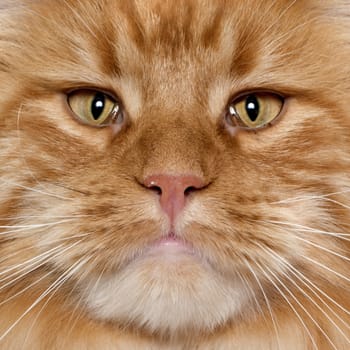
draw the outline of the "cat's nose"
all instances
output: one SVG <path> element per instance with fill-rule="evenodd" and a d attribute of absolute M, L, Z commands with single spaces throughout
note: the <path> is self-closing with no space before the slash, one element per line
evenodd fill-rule
<path fill-rule="evenodd" d="M 153 175 L 147 177 L 144 182 L 145 187 L 158 192 L 161 207 L 168 216 L 171 222 L 172 222 L 183 209 L 185 207 L 187 198 L 191 192 L 193 192 L 201 189 L 206 186 L 204 180 L 197 176 L 193 175 L 181 175 L 177 176 L 163 174 Z"/>

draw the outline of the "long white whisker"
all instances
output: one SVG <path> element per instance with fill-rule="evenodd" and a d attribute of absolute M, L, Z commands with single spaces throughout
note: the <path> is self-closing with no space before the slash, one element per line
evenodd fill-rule
<path fill-rule="evenodd" d="M 0 260 L 0 265 L 7 261 L 11 259 L 12 257 L 17 256 L 21 253 L 28 251 L 33 250 L 33 248 L 29 246 L 29 247 L 22 248 L 17 250 L 11 254 L 7 254 L 1 259 Z"/>
<path fill-rule="evenodd" d="M 346 309 L 327 294 L 322 290 L 302 273 L 299 271 L 290 263 L 284 258 L 269 248 L 267 248 L 270 252 L 276 256 L 291 272 L 299 280 L 310 290 L 317 296 L 319 300 L 321 300 L 328 309 L 340 321 L 344 324 L 344 326 L 350 329 L 350 326 L 331 308 L 324 301 L 315 291 L 315 290 L 346 314 L 350 315 L 350 311 Z"/>
<path fill-rule="evenodd" d="M 339 206 L 344 208 L 346 209 L 350 209 L 350 206 L 347 205 L 337 200 L 336 200 L 329 198 L 325 198 L 324 201 L 326 201 L 339 205 Z"/>
<path fill-rule="evenodd" d="M 268 271 L 280 284 L 288 293 L 299 306 L 311 320 L 317 328 L 324 336 L 330 344 L 335 350 L 337 350 L 337 348 L 330 338 L 329 337 L 324 330 L 310 313 L 289 289 L 281 280 L 270 268 L 266 267 Z"/>
<path fill-rule="evenodd" d="M 9 181 L 3 181 L 3 184 L 10 185 L 25 189 L 33 192 L 38 193 L 60 199 L 65 200 L 72 200 L 74 199 L 70 198 L 62 196 L 47 192 L 39 190 L 40 189 L 32 188 L 13 182 Z"/>
<path fill-rule="evenodd" d="M 328 253 L 338 257 L 341 259 L 345 260 L 350 262 L 350 258 L 349 258 L 338 253 L 330 249 L 315 243 L 300 237 L 297 236 L 293 237 L 295 238 L 306 243 L 315 247 Z"/>
<path fill-rule="evenodd" d="M 77 311 L 84 297 L 83 293 L 82 293 L 74 308 L 71 313 L 69 320 L 67 320 L 67 324 L 71 324 L 70 331 L 68 335 L 67 333 L 67 338 L 69 338 L 69 335 L 73 330 L 78 319 L 80 315 L 83 311 L 81 309 L 79 314 L 75 316 Z M 104 273 L 106 268 L 106 266 L 104 266 L 97 279 L 93 284 L 92 280 L 89 284 L 87 289 L 89 290 L 89 294 L 91 294 L 95 288 L 96 288 Z M 83 275 L 82 274 L 76 282 L 70 293 L 70 295 L 80 282 L 83 277 Z M 73 320 L 74 315 L 75 317 L 75 321 L 73 321 Z M 91 256 L 91 260 L 90 261 L 92 260 L 93 256 Z M 91 288 L 92 282 L 93 286 Z"/>
<path fill-rule="evenodd" d="M 90 217 L 93 215 L 82 214 L 79 214 L 75 215 L 25 215 L 19 216 L 5 217 L 1 217 L 0 215 L 0 221 L 18 220 L 37 219 L 76 219 L 88 217 Z"/>
<path fill-rule="evenodd" d="M 325 231 L 314 229 L 294 229 L 294 232 L 309 233 L 317 235 L 320 235 L 334 237 L 344 241 L 350 241 L 350 234 L 341 233 Z"/>
<path fill-rule="evenodd" d="M 79 260 L 74 264 L 65 272 L 54 281 L 30 306 L 24 312 L 6 331 L 0 336 L 0 342 L 16 327 L 21 320 L 39 304 L 44 298 L 54 290 L 56 289 L 58 285 L 60 286 L 62 280 L 64 280 L 67 275 L 69 275 L 70 271 L 74 270 L 79 263 L 84 259 L 82 258 Z"/>
<path fill-rule="evenodd" d="M 28 290 L 32 288 L 34 286 L 38 284 L 43 280 L 53 273 L 53 271 L 50 271 L 42 276 L 37 280 L 33 282 L 20 291 L 12 295 L 8 298 L 0 303 L 0 307 L 1 306 L 7 303 L 24 293 Z"/>
<path fill-rule="evenodd" d="M 19 225 L 0 225 L 0 229 L 13 229 L 15 230 L 14 232 L 19 232 L 15 229 L 29 229 L 46 227 L 55 226 L 60 224 L 74 221 L 75 219 L 71 218 L 73 219 L 67 219 L 54 222 L 45 223 L 39 224 Z M 7 232 L 5 232 L 0 232 L 0 234 L 3 234 Z M 13 231 L 6 231 L 8 232 L 12 232 Z"/>
<path fill-rule="evenodd" d="M 26 341 L 34 326 L 41 314 L 44 309 L 48 304 L 50 301 L 65 282 L 85 265 L 90 259 L 90 257 L 82 257 L 68 269 L 65 273 L 61 275 L 61 280 L 57 281 L 57 283 L 52 287 L 50 292 L 51 294 L 40 309 L 37 315 L 31 325 L 31 326 L 27 332 L 26 339 L 25 337 L 24 343 L 26 343 Z"/>
<path fill-rule="evenodd" d="M 314 304 L 319 311 L 328 319 L 339 332 L 346 340 L 350 345 L 350 340 L 345 334 L 343 331 L 334 321 L 320 306 L 310 295 L 306 293 L 306 291 L 299 286 L 288 274 L 284 272 L 283 275 L 309 300 Z M 314 294 L 322 303 L 324 305 L 330 310 L 332 310 L 331 309 L 318 294 L 313 291 L 300 277 L 293 272 L 290 268 L 279 259 L 277 253 L 276 255 L 270 252 L 270 251 L 274 252 L 269 248 L 265 248 L 261 245 L 259 243 L 259 245 L 262 249 L 279 263 L 282 263 L 288 270 L 290 272 Z M 335 314 L 334 312 L 331 313 Z"/>
<path fill-rule="evenodd" d="M 23 266 L 25 266 L 29 265 L 38 260 L 46 259 L 46 256 L 51 254 L 51 253 L 56 251 L 63 247 L 64 246 L 62 243 L 61 245 L 54 247 L 46 251 L 41 254 L 29 259 L 25 261 L 10 267 L 2 271 L 0 271 L 0 276 L 3 275 L 4 275 Z"/>
<path fill-rule="evenodd" d="M 322 290 L 319 287 L 303 274 L 299 271 L 283 257 L 272 251 L 275 255 L 279 257 L 280 260 L 284 262 L 284 264 L 290 268 L 296 274 L 300 276 L 300 278 L 307 282 L 307 283 L 304 284 L 310 289 L 311 289 L 310 285 L 311 286 L 329 301 L 339 308 L 341 310 L 348 315 L 350 315 L 350 311 L 346 309 L 340 304 L 335 300 L 332 298 Z M 350 326 L 345 323 L 342 319 L 340 319 L 349 329 L 350 327 Z M 270 248 L 267 249 L 271 250 Z"/>
<path fill-rule="evenodd" d="M 318 350 L 318 347 L 313 337 L 303 319 L 290 301 L 285 294 L 274 281 L 268 273 L 263 269 L 261 265 L 256 262 L 254 263 L 258 266 L 265 276 L 271 283 L 280 294 L 287 303 L 303 326 L 312 343 L 314 349 Z"/>
<path fill-rule="evenodd" d="M 91 234 L 89 233 L 85 233 L 83 234 L 79 234 L 61 238 L 50 241 L 50 244 L 54 244 L 62 242 L 69 241 L 73 239 L 79 238 L 83 238 Z M 15 256 L 18 256 L 20 252 L 22 253 L 29 250 L 32 250 L 33 248 L 29 246 L 30 247 L 23 248 L 19 250 L 17 250 L 13 253 L 12 254 L 8 254 L 0 260 L 0 264 L 4 263 L 6 261 Z M 0 274 L 1 276 L 1 272 Z"/>
<path fill-rule="evenodd" d="M 334 305 L 338 307 L 341 310 L 348 315 L 350 315 L 350 311 L 346 309 L 335 300 L 332 298 L 314 283 L 302 273 L 299 271 L 291 264 L 285 259 L 281 256 L 277 255 L 285 264 L 286 265 L 296 274 L 300 276 L 300 278 L 304 280 L 305 285 L 311 290 L 312 290 L 311 286 L 312 287 L 319 293 Z M 343 320 L 339 318 L 339 320 L 343 322 L 346 327 L 350 328 L 350 326 L 346 324 Z M 326 303 L 325 305 L 331 310 L 332 310 Z M 274 254 L 278 254 L 275 251 Z"/>
<path fill-rule="evenodd" d="M 237 272 L 238 276 L 242 283 L 248 295 L 251 295 L 254 300 L 254 302 L 259 311 L 259 314 L 263 316 L 265 319 L 265 315 L 264 314 L 261 306 L 257 299 L 256 294 L 249 282 L 241 273 Z"/>
<path fill-rule="evenodd" d="M 301 257 L 307 260 L 329 272 L 330 272 L 335 275 L 348 282 L 350 282 L 350 278 L 349 278 L 342 274 L 336 271 L 321 263 L 307 256 L 303 255 L 301 255 Z"/>
<path fill-rule="evenodd" d="M 64 249 L 57 251 L 52 254 L 46 254 L 38 259 L 38 261 L 35 261 L 21 269 L 22 270 L 17 271 L 13 274 L 2 279 L 0 282 L 3 282 L 7 280 L 11 280 L 6 283 L 0 286 L 0 290 L 1 290 L 7 287 L 17 281 L 21 279 L 28 274 L 42 266 L 47 262 L 48 258 L 54 258 L 71 249 L 78 244 L 82 242 L 80 241 L 69 246 Z M 17 274 L 18 276 L 14 278 Z"/>
<path fill-rule="evenodd" d="M 278 349 L 281 349 L 280 342 L 279 334 L 276 320 L 274 315 L 268 298 L 260 281 L 254 270 L 250 264 L 247 260 L 244 260 L 245 263 L 249 270 L 252 274 L 257 282 L 258 285 L 262 293 L 270 316 L 272 321 L 275 333 L 278 346 Z"/>
<path fill-rule="evenodd" d="M 346 241 L 350 241 L 350 239 L 345 237 L 350 237 L 350 234 L 346 233 L 336 232 L 331 232 L 317 229 L 307 226 L 295 223 L 281 221 L 271 220 L 257 220 L 257 222 L 260 222 L 265 224 L 269 224 L 277 226 L 286 226 L 291 228 L 295 231 L 300 232 L 306 232 L 315 234 L 326 235 L 333 237 L 335 237 Z"/>
<path fill-rule="evenodd" d="M 269 203 L 271 204 L 281 204 L 293 202 L 308 200 L 321 199 L 323 199 L 327 198 L 331 196 L 345 194 L 350 192 L 350 188 L 349 190 L 339 191 L 330 193 L 323 195 L 307 195 L 295 197 L 288 198 L 284 200 L 272 202 Z"/>

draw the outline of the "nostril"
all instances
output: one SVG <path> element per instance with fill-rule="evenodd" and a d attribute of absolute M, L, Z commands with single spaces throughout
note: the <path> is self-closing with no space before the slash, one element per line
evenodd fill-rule
<path fill-rule="evenodd" d="M 205 187 L 205 185 L 202 179 L 198 177 L 190 175 L 179 176 L 165 175 L 154 175 L 148 177 L 143 181 L 143 185 L 147 188 L 155 192 L 160 195 L 167 193 L 175 192 L 181 196 L 186 196 Z"/>
<path fill-rule="evenodd" d="M 190 186 L 188 187 L 184 190 L 184 195 L 187 196 L 191 194 L 191 193 L 196 191 L 199 189 L 194 186 Z"/>
<path fill-rule="evenodd" d="M 152 186 L 147 186 L 147 188 L 159 195 L 163 194 L 162 193 L 162 191 L 161 187 L 160 187 L 156 185 L 150 185 Z"/>
<path fill-rule="evenodd" d="M 159 180 L 156 176 L 152 176 L 147 178 L 146 178 L 143 184 L 146 188 L 160 195 L 162 194 L 162 186 Z"/>
<path fill-rule="evenodd" d="M 143 185 L 150 190 L 158 194 L 159 198 L 159 202 L 162 209 L 167 214 L 172 222 L 178 214 L 183 210 L 187 202 L 189 195 L 204 188 L 205 186 L 204 180 L 200 177 L 193 175 L 180 175 L 156 174 L 146 177 L 143 182 Z"/>

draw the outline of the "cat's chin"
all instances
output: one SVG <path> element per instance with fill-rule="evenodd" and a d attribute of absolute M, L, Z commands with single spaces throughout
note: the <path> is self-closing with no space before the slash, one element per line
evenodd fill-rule
<path fill-rule="evenodd" d="M 222 325 L 239 314 L 248 301 L 242 282 L 239 278 L 225 278 L 211 267 L 198 255 L 190 244 L 167 237 L 155 242 L 140 255 L 120 271 L 91 278 L 83 289 L 85 294 L 85 302 L 93 317 L 100 320 L 138 327 L 153 333 L 174 335 L 192 332 L 205 332 Z"/>

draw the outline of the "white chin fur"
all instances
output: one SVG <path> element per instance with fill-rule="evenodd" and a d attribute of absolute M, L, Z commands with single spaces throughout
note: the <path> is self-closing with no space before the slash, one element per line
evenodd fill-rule
<path fill-rule="evenodd" d="M 132 324 L 147 329 L 151 332 L 174 334 L 181 332 L 210 330 L 219 325 L 223 324 L 238 313 L 246 303 L 248 298 L 239 279 L 226 280 L 206 264 L 200 262 L 192 256 L 184 256 L 179 259 L 161 259 L 151 256 L 146 258 L 135 260 L 120 272 L 100 277 L 89 281 L 89 288 L 85 288 L 85 300 L 94 317 L 102 320 L 117 322 L 122 325 Z"/>

